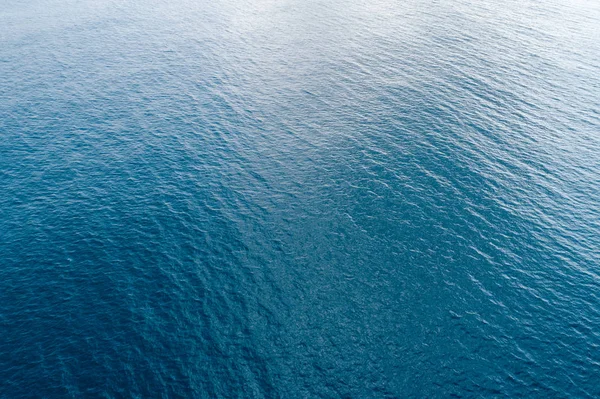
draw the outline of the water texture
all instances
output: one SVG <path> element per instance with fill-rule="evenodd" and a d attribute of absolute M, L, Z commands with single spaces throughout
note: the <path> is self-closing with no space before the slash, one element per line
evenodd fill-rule
<path fill-rule="evenodd" d="M 571 398 L 600 397 L 600 3 L 594 0 L 227 0 L 205 1 L 179 0 L 1 0 L 0 5 L 0 398 L 356 398 L 487 397 Z"/>

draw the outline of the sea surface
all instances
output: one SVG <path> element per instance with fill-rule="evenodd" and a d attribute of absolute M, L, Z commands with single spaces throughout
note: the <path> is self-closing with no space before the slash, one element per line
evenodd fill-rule
<path fill-rule="evenodd" d="M 0 398 L 442 398 L 453 397 L 600 398 L 600 1 L 582 0 L 0 0 Z"/>

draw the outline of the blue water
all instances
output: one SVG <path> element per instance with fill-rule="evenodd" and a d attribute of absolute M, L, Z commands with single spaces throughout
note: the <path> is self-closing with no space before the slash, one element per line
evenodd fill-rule
<path fill-rule="evenodd" d="M 1 0 L 0 5 L 0 398 L 352 398 L 491 397 L 565 398 L 600 397 L 600 3 L 594 0 L 345 0 L 106 0 Z"/>

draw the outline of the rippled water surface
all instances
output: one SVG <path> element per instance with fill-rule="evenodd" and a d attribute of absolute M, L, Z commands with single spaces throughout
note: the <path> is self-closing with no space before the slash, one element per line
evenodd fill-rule
<path fill-rule="evenodd" d="M 594 0 L 345 0 L 107 0 L 1 0 L 0 5 L 0 397 L 321 398 L 488 397 L 600 397 L 600 3 Z"/>

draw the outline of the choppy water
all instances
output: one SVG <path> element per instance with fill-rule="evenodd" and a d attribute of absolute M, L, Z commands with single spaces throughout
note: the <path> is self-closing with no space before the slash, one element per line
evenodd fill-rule
<path fill-rule="evenodd" d="M 324 398 L 485 397 L 600 397 L 600 3 L 594 0 L 437 0 L 278 0 L 172 0 L 1 0 L 0 13 L 0 397 Z"/>

